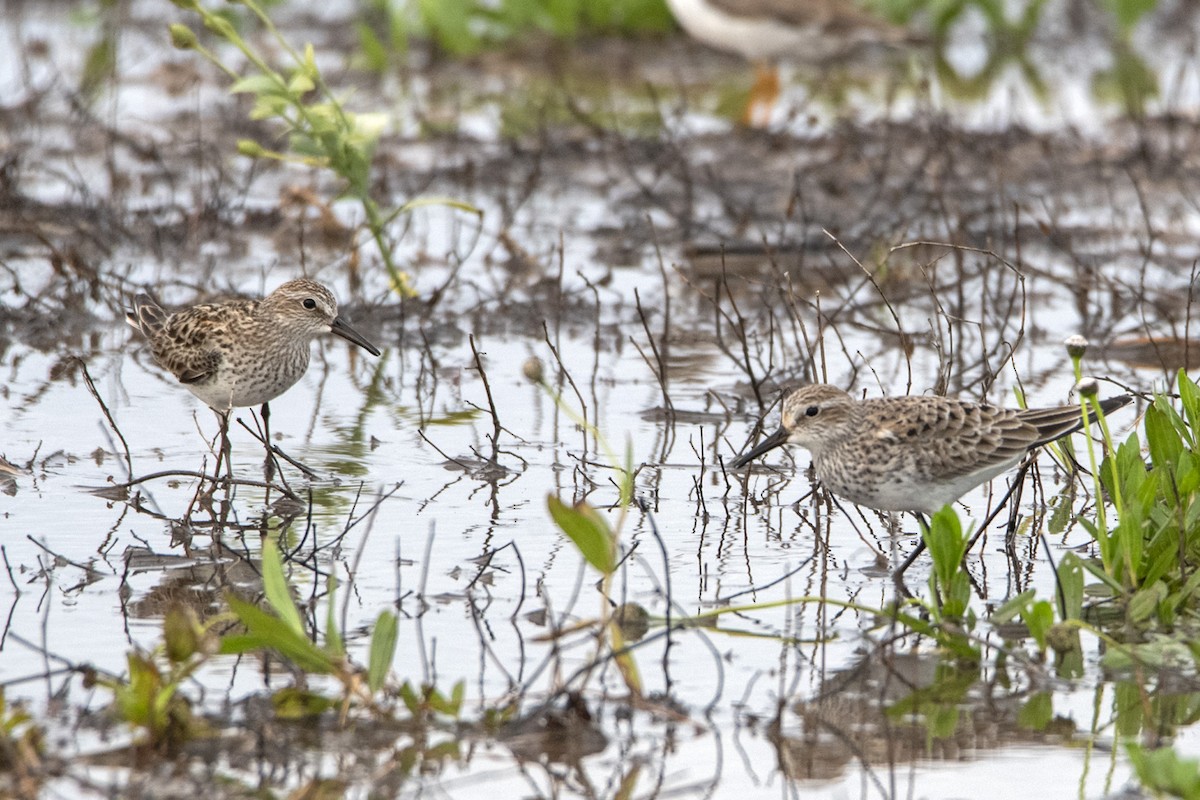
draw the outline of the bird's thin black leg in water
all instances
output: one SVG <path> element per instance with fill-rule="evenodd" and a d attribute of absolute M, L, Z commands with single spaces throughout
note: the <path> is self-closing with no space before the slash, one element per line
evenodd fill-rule
<path fill-rule="evenodd" d="M 1026 458 L 1022 463 L 1013 481 L 1011 481 L 1008 490 L 971 538 L 964 553 L 964 560 L 979 539 L 1002 510 L 1007 506 L 1017 489 L 1023 486 L 1023 482 L 1032 464 L 1032 458 Z"/>
<path fill-rule="evenodd" d="M 290 487 L 278 459 L 280 457 L 295 465 L 311 479 L 316 478 L 316 474 L 296 461 L 272 444 L 269 426 L 269 418 L 270 412 L 268 403 L 264 403 L 260 411 L 263 423 L 262 430 L 263 443 L 266 449 L 266 455 L 264 465 L 264 476 L 266 484 L 271 485 L 277 474 L 284 493 L 292 498 L 297 497 Z"/>
<path fill-rule="evenodd" d="M 925 538 L 928 534 L 929 530 L 929 523 L 923 514 L 919 513 L 915 513 L 921 534 L 918 544 L 898 569 L 893 574 L 894 579 L 898 582 L 902 583 L 904 573 L 920 555 L 925 549 L 926 545 Z"/>
<path fill-rule="evenodd" d="M 221 419 L 221 451 L 224 459 L 226 487 L 228 491 L 232 483 L 233 478 L 232 463 L 232 451 L 231 440 L 229 435 L 230 421 L 230 413 L 227 412 L 220 415 Z"/>
<path fill-rule="evenodd" d="M 230 413 L 218 411 L 214 409 L 219 421 L 219 446 L 213 480 L 216 485 L 224 483 L 227 493 L 231 487 L 233 479 L 231 453 L 231 445 L 229 437 L 229 429 Z M 221 466 L 224 465 L 224 473 Z"/>
<path fill-rule="evenodd" d="M 264 463 L 264 482 L 270 484 L 274 476 L 275 470 L 275 461 L 272 452 L 271 438 L 269 426 L 269 421 L 270 411 L 268 402 L 263 402 L 260 413 L 263 424 L 263 434 L 266 451 L 266 455 Z"/>
<path fill-rule="evenodd" d="M 1022 464 L 1017 474 L 1004 495 L 978 529 L 973 535 L 964 551 L 964 560 L 974 547 L 978 540 L 998 515 L 1007 505 L 1017 488 L 1021 486 L 1032 462 L 1031 459 L 1026 459 Z M 922 531 L 922 537 L 917 546 L 894 574 L 897 579 L 901 578 L 906 570 L 925 549 L 925 537 L 929 529 L 929 523 L 922 514 L 917 512 L 916 516 Z"/>

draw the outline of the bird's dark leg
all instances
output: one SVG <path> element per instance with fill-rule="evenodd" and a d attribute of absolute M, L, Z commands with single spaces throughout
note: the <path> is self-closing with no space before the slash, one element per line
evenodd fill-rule
<path fill-rule="evenodd" d="M 1032 459 L 1027 457 L 1021 464 L 1017 473 L 1006 492 L 989 515 L 980 526 L 970 540 L 964 553 L 964 559 L 970 552 L 978 540 L 1003 509 L 1007 506 L 1014 495 L 1023 485 L 1024 480 L 1032 464 Z M 1010 520 L 1010 529 L 1015 528 L 1015 520 Z M 1010 530 L 1010 534 L 1014 531 Z"/>
<path fill-rule="evenodd" d="M 232 449 L 229 434 L 230 412 L 219 413 L 221 425 L 221 447 L 219 461 L 223 457 L 225 469 L 225 482 L 227 493 L 231 486 L 233 478 L 232 467 Z M 220 477 L 220 468 L 217 473 Z"/>
<path fill-rule="evenodd" d="M 264 464 L 265 483 L 271 485 L 274 478 L 278 475 L 284 494 L 294 498 L 295 494 L 291 490 L 278 459 L 280 457 L 298 466 L 308 476 L 312 478 L 318 477 L 309 470 L 272 444 L 269 426 L 269 405 L 265 402 L 260 410 L 263 423 L 262 435 L 266 451 L 266 458 Z"/>
<path fill-rule="evenodd" d="M 269 403 L 263 402 L 261 409 L 261 416 L 263 424 L 263 432 L 264 442 L 266 449 L 266 457 L 264 463 L 264 482 L 270 484 L 274 476 L 275 468 L 275 462 L 272 453 L 271 439 L 269 425 Z"/>
<path fill-rule="evenodd" d="M 224 412 L 214 409 L 219 421 L 219 446 L 217 454 L 212 486 L 210 490 L 204 493 L 202 497 L 210 509 L 214 494 L 219 486 L 224 485 L 226 500 L 228 500 L 233 482 L 231 448 L 229 436 L 229 425 L 230 417 L 229 412 Z"/>
<path fill-rule="evenodd" d="M 925 538 L 928 534 L 930 529 L 928 521 L 922 513 L 915 513 L 921 533 L 921 539 L 916 547 L 905 560 L 899 568 L 892 575 L 899 585 L 903 585 L 903 576 L 906 571 L 925 549 L 926 545 Z"/>

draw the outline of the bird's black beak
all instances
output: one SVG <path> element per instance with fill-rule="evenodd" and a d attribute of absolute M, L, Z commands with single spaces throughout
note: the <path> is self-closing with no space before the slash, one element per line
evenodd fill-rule
<path fill-rule="evenodd" d="M 731 464 L 732 468 L 741 468 L 754 459 L 788 442 L 788 432 L 781 426 L 777 431 L 771 434 L 750 451 L 736 458 Z"/>
<path fill-rule="evenodd" d="M 371 343 L 366 338 L 339 316 L 334 319 L 331 324 L 331 332 L 361 347 L 373 355 L 379 357 L 381 353 L 378 348 Z"/>

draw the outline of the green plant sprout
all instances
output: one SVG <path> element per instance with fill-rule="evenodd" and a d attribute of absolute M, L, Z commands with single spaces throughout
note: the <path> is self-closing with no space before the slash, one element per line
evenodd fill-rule
<path fill-rule="evenodd" d="M 245 6 L 271 34 L 292 63 L 284 72 L 273 67 L 237 30 L 227 17 L 208 9 L 196 0 L 172 0 L 177 7 L 197 14 L 207 30 L 237 48 L 249 62 L 250 72 L 241 74 L 221 61 L 220 57 L 200 43 L 194 31 L 179 22 L 169 25 L 170 38 L 176 48 L 195 51 L 221 70 L 233 81 L 230 92 L 252 94 L 256 100 L 251 119 L 275 119 L 282 123 L 289 143 L 286 152 L 269 149 L 253 140 L 240 140 L 238 152 L 250 157 L 290 161 L 328 169 L 343 179 L 343 195 L 356 201 L 362 209 L 366 225 L 388 273 L 392 289 L 403 297 L 415 296 L 409 275 L 396 266 L 392 243 L 387 238 L 387 228 L 399 215 L 426 205 L 444 205 L 481 216 L 483 212 L 467 203 L 447 198 L 418 198 L 390 211 L 381 207 L 371 193 L 371 165 L 375 147 L 387 124 L 388 116 L 382 113 L 350 113 L 326 83 L 318 67 L 312 45 L 306 43 L 302 53 L 294 49 L 255 0 L 229 0 Z"/>
<path fill-rule="evenodd" d="M 227 597 L 231 610 L 246 629 L 245 633 L 222 636 L 218 653 L 239 654 L 252 651 L 271 650 L 306 673 L 330 676 L 342 685 L 341 717 L 344 723 L 350 703 L 356 698 L 368 707 L 376 707 L 375 697 L 383 687 L 393 661 L 398 632 L 398 622 L 395 613 L 386 610 L 380 613 L 373 626 L 366 673 L 347 658 L 343 638 L 337 627 L 334 615 L 336 581 L 331 576 L 323 645 L 316 643 L 309 636 L 284 574 L 278 547 L 269 539 L 263 543 L 262 572 L 265 598 L 273 614 L 234 596 Z M 314 704 L 312 711 L 323 711 L 324 702 L 319 696 L 308 696 Z M 296 710 L 298 697 L 293 693 L 287 697 L 289 709 Z"/>
<path fill-rule="evenodd" d="M 359 667 L 349 659 L 334 616 L 336 579 L 330 577 L 323 643 L 311 640 L 287 581 L 278 547 L 270 540 L 264 540 L 262 558 L 263 588 L 268 610 L 234 596 L 227 597 L 231 611 L 216 615 L 202 625 L 191 608 L 176 604 L 165 614 L 163 642 L 153 652 L 129 652 L 127 678 L 93 676 L 87 681 L 112 690 L 115 715 L 141 732 L 136 747 L 169 754 L 177 752 L 182 744 L 207 734 L 207 726 L 192 715 L 190 704 L 179 691 L 181 685 L 214 656 L 270 651 L 306 674 L 330 676 L 342 686 L 340 720 L 344 724 L 351 703 L 357 701 L 369 710 L 380 711 L 380 695 L 386 690 L 397 642 L 398 620 L 393 611 L 381 611 L 372 627 L 366 668 Z M 339 705 L 339 701 L 306 689 L 287 687 L 271 696 L 278 717 L 298 718 L 316 715 Z M 397 692 L 415 718 L 423 710 L 458 717 L 465 684 L 456 685 L 449 699 L 425 687 L 420 703 L 409 701 L 415 691 L 406 681 Z M 245 630 L 219 636 L 214 630 L 236 620 Z"/>
<path fill-rule="evenodd" d="M 615 527 L 591 505 L 584 500 L 570 507 L 554 495 L 548 495 L 547 504 L 552 518 L 589 564 L 601 574 L 601 622 L 611 638 L 616 662 L 628 689 L 641 696 L 642 682 L 620 624 L 613 620 L 609 602 L 613 578 L 620 563 L 619 539 L 633 496 L 634 478 L 632 444 L 627 442 L 624 462 L 619 461 L 610 445 L 599 429 L 571 407 L 545 379 L 544 369 L 539 359 L 531 358 L 524 363 L 523 371 L 526 378 L 540 387 L 570 419 L 580 426 L 599 443 L 611 465 L 618 475 L 618 519 Z M 600 638 L 598 647 L 604 643 Z"/>
<path fill-rule="evenodd" d="M 207 725 L 192 714 L 190 702 L 179 692 L 182 683 L 194 674 L 218 648 L 217 637 L 211 632 L 216 619 L 202 626 L 193 610 L 177 603 L 166 612 L 163 624 L 163 642 L 151 652 L 132 651 L 127 654 L 128 676 L 123 678 L 88 675 L 84 685 L 99 685 L 113 692 L 112 708 L 117 717 L 140 733 L 133 744 L 138 749 L 169 755 L 177 754 L 184 744 L 208 733 Z"/>

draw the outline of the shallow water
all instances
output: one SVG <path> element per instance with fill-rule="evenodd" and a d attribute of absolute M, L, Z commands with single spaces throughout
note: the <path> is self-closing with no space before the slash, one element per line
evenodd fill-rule
<path fill-rule="evenodd" d="M 614 582 L 615 600 L 678 616 L 735 604 L 811 599 L 722 617 L 716 629 L 680 630 L 635 652 L 647 692 L 667 694 L 678 707 L 628 712 L 616 667 L 598 670 L 583 692 L 608 747 L 572 762 L 547 748 L 465 733 L 455 758 L 425 756 L 419 776 L 377 783 L 391 752 L 331 733 L 323 745 L 300 747 L 272 786 L 293 788 L 316 775 L 411 793 L 604 794 L 630 778 L 642 794 L 852 797 L 1106 794 L 1130 776 L 1122 756 L 1113 756 L 1112 683 L 1096 669 L 1097 643 L 1085 642 L 1088 671 L 1069 682 L 1031 665 L 1019 686 L 995 686 L 988 666 L 954 705 L 972 720 L 913 758 L 895 747 L 925 736 L 878 711 L 891 695 L 863 688 L 845 726 L 807 708 L 855 664 L 914 656 L 913 672 L 930 681 L 940 662 L 927 644 L 891 643 L 875 618 L 820 599 L 883 607 L 894 595 L 885 559 L 904 556 L 916 539 L 911 519 L 894 541 L 880 516 L 810 495 L 804 452 L 774 453 L 744 481 L 719 466 L 740 451 L 786 381 L 816 378 L 880 395 L 943 390 L 1009 404 L 1018 382 L 1033 405 L 1064 402 L 1074 381 L 1061 341 L 1074 332 L 1090 337 L 1087 370 L 1106 377 L 1102 393 L 1163 385 L 1175 368 L 1105 358 L 1107 342 L 1142 336 L 1187 338 L 1197 232 L 1195 165 L 1178 156 L 1192 144 L 1170 115 L 1196 111 L 1193 68 L 1169 47 L 1147 49 L 1164 80 L 1163 98 L 1137 123 L 1067 80 L 1036 103 L 1014 90 L 1010 71 L 977 101 L 949 100 L 944 82 L 891 106 L 869 90 L 840 104 L 813 91 L 798 66 L 771 133 L 740 131 L 712 112 L 707 88 L 671 79 L 698 62 L 703 75 L 744 74 L 747 67 L 680 43 L 617 43 L 638 68 L 581 82 L 524 79 L 541 61 L 516 55 L 431 66 L 402 82 L 427 115 L 460 114 L 467 135 L 418 137 L 405 109 L 379 150 L 398 203 L 416 194 L 453 196 L 483 209 L 482 221 L 442 207 L 415 211 L 397 231 L 400 263 L 411 264 L 419 300 L 399 303 L 367 249 L 350 263 L 341 231 L 322 239 L 315 210 L 292 203 L 298 188 L 331 197 L 329 178 L 305 169 L 255 165 L 230 155 L 246 110 L 223 94 L 211 70 L 165 48 L 148 7 L 131 5 L 116 78 L 80 125 L 51 81 L 78 69 L 79 39 L 27 5 L 4 22 L 9 40 L 49 43 L 31 74 L 9 63 L 0 74 L 18 170 L 19 215 L 5 242 L 1 455 L 24 470 L 0 499 L 4 551 L 14 587 L 0 667 L 8 698 L 27 698 L 41 709 L 61 686 L 68 702 L 97 712 L 109 699 L 47 669 L 86 663 L 121 674 L 128 650 L 157 644 L 165 605 L 181 595 L 214 611 L 226 586 L 254 588 L 262 507 L 278 497 L 239 487 L 220 548 L 207 533 L 193 480 L 153 479 L 118 501 L 88 491 L 152 472 L 209 468 L 216 418 L 158 368 L 121 318 L 122 297 L 146 285 L 174 304 L 230 289 L 257 295 L 302 272 L 331 284 L 352 319 L 385 353 L 377 360 L 337 339 L 318 344 L 308 376 L 271 406 L 275 443 L 321 476 L 283 543 L 339 576 L 352 655 L 366 662 L 366 629 L 384 607 L 401 613 L 394 675 L 447 688 L 464 679 L 468 719 L 514 695 L 531 708 L 595 655 L 592 636 L 546 637 L 555 628 L 595 618 L 607 600 L 547 511 L 546 495 L 590 502 L 617 523 L 613 462 L 631 452 L 642 510 L 629 508 L 620 542 L 632 555 Z M 640 74 L 666 75 L 673 110 L 651 134 L 545 120 L 509 139 L 501 121 L 510 107 L 645 103 Z M 1039 541 L 1022 529 L 1011 568 L 999 526 L 975 550 L 980 611 L 1030 587 L 1050 597 L 1054 587 Z M 138 772 L 90 766 L 83 757 L 128 742 L 129 732 L 55 722 L 68 768 L 52 792 L 144 785 Z M 217 659 L 187 689 L 215 716 L 289 680 L 278 671 L 265 678 L 253 659 Z M 605 437 L 601 443 L 521 374 L 529 356 L 541 358 L 550 384 Z M 1059 475 L 1046 457 L 1020 504 L 1022 523 L 1059 490 Z M 239 477 L 261 477 L 262 448 L 235 425 L 234 458 Z M 357 102 L 396 102 L 396 86 L 327 67 L 358 86 Z M 1049 691 L 1057 726 L 1014 723 L 1038 691 Z M 337 34 L 298 18 L 289 29 L 335 53 Z M 964 497 L 963 518 L 979 520 L 1005 484 Z M 290 574 L 302 599 L 324 589 L 301 559 Z M 253 783 L 254 769 L 226 753 L 209 766 Z M 1082 528 L 1048 537 L 1054 553 L 1088 544 Z M 197 71 L 174 95 L 161 69 Z M 908 581 L 920 593 L 930 564 L 919 559 Z M 1062 69 L 1044 48 L 1032 55 L 1050 76 Z M 733 255 L 766 240 L 772 259 Z M 917 55 L 904 69 L 935 77 Z M 306 500 L 310 483 L 284 469 Z M 340 203 L 333 214 L 349 224 L 355 211 Z M 1177 746 L 1196 750 L 1189 726 Z M 77 356 L 97 387 L 90 396 Z M 782 728 L 767 725 L 782 704 Z"/>

